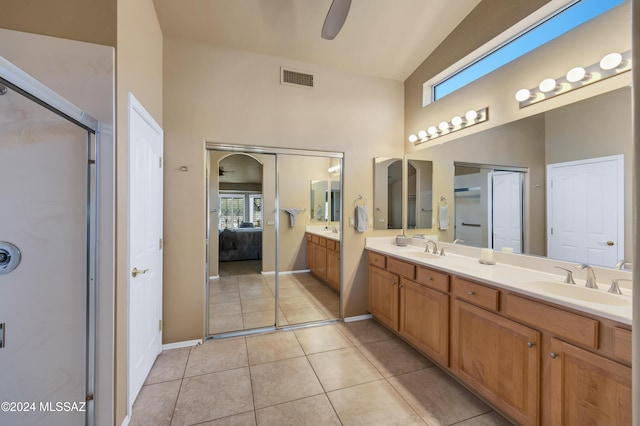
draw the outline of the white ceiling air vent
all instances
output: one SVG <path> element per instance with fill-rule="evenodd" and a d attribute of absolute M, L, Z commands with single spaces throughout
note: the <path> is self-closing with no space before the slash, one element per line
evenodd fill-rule
<path fill-rule="evenodd" d="M 290 85 L 299 87 L 310 88 L 314 88 L 314 75 L 293 70 L 289 69 L 281 68 L 281 84 Z"/>

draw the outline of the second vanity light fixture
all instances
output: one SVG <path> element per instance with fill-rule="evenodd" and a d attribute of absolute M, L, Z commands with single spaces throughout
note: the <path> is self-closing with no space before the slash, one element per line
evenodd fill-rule
<path fill-rule="evenodd" d="M 521 89 L 515 93 L 515 98 L 519 103 L 519 107 L 523 108 L 539 102 L 594 83 L 627 71 L 631 70 L 631 51 L 623 53 L 610 53 L 603 57 L 600 62 L 585 68 L 581 67 L 575 67 L 568 71 L 566 75 L 558 79 L 548 78 L 543 80 L 538 87 L 531 89 Z"/>
<path fill-rule="evenodd" d="M 439 123 L 437 127 L 434 125 L 430 126 L 425 130 L 421 130 L 416 134 L 410 135 L 408 139 L 410 143 L 420 144 L 434 139 L 441 136 L 484 122 L 488 120 L 488 107 L 477 110 L 470 110 L 463 116 L 455 116 L 449 121 L 443 121 Z"/>

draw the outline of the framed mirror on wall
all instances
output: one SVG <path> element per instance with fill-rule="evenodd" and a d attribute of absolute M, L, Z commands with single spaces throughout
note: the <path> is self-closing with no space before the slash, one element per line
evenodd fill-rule
<path fill-rule="evenodd" d="M 392 229 L 397 230 L 403 228 L 403 212 L 402 208 L 403 204 L 402 196 L 403 190 L 403 162 L 401 158 L 394 158 L 378 157 L 374 159 L 374 209 L 373 213 L 374 229 Z"/>

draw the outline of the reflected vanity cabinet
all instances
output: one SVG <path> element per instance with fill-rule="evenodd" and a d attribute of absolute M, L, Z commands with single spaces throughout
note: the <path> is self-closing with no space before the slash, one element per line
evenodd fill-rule
<path fill-rule="evenodd" d="M 340 242 L 310 233 L 306 233 L 306 250 L 307 266 L 315 276 L 320 279 L 335 291 L 339 293 L 340 285 Z"/>
<path fill-rule="evenodd" d="M 519 424 L 534 425 L 545 424 L 564 425 L 587 424 L 631 424 L 631 332 L 629 326 L 497 288 L 379 253 L 368 251 L 369 270 L 368 310 L 377 320 L 456 377 L 500 411 Z"/>

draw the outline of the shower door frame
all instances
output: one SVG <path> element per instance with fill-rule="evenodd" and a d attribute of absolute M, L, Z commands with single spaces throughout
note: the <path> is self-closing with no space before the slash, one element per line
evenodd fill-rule
<path fill-rule="evenodd" d="M 86 211 L 87 215 L 86 224 L 87 239 L 86 244 L 86 319 L 86 382 L 85 386 L 86 402 L 85 424 L 89 426 L 95 425 L 96 360 L 97 302 L 97 269 L 98 247 L 97 235 L 98 213 L 98 166 L 100 162 L 98 146 L 100 131 L 100 123 L 88 113 L 82 110 L 7 60 L 0 56 L 0 83 L 30 100 L 38 104 L 87 132 L 87 184 L 86 188 L 87 204 Z"/>
<path fill-rule="evenodd" d="M 211 204 L 210 195 L 210 151 L 220 151 L 237 153 L 275 155 L 275 160 L 276 186 L 275 210 L 280 212 L 279 200 L 280 186 L 278 168 L 278 155 L 292 155 L 336 158 L 341 161 L 340 176 L 340 211 L 342 216 L 344 199 L 344 153 L 338 152 L 308 150 L 289 148 L 283 148 L 243 145 L 225 144 L 205 141 L 205 174 L 206 214 L 205 287 L 206 291 L 205 295 L 207 302 L 210 296 L 209 275 L 211 232 L 209 213 Z M 275 307 L 274 314 L 275 326 L 229 332 L 218 335 L 209 334 L 209 302 L 206 303 L 205 318 L 205 337 L 208 338 L 237 336 L 281 329 L 307 326 L 335 320 L 321 320 L 310 323 L 296 324 L 284 327 L 279 324 L 278 306 L 279 300 L 279 276 L 280 272 L 279 259 L 279 237 L 280 225 L 279 214 L 275 214 L 275 222 Z M 343 318 L 342 296 L 343 292 L 343 256 L 340 255 L 340 275 L 339 318 Z M 342 244 L 344 221 L 340 216 L 340 244 Z"/>

